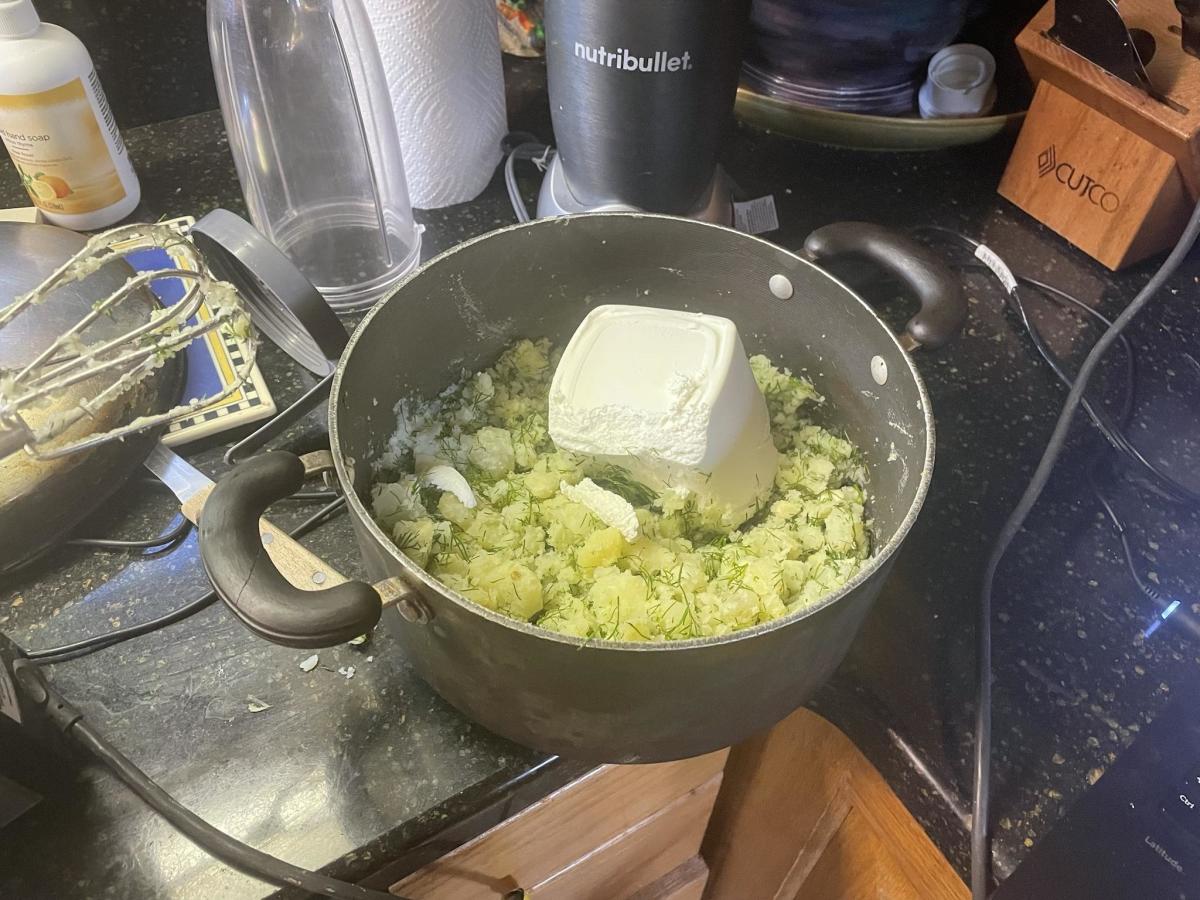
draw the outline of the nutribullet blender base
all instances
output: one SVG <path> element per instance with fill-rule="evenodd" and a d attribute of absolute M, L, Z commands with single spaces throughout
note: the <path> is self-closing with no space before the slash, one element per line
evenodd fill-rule
<path fill-rule="evenodd" d="M 636 207 L 616 201 L 598 204 L 587 204 L 579 200 L 572 192 L 567 182 L 562 164 L 557 154 L 550 162 L 539 193 L 536 216 L 540 218 L 587 212 L 641 211 Z M 712 181 L 703 199 L 694 210 L 686 214 L 687 218 L 724 225 L 732 225 L 732 201 L 730 180 L 719 164 L 715 169 Z"/>

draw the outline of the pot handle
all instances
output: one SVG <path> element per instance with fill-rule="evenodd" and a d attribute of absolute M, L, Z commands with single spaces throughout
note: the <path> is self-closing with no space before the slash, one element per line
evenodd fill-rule
<path fill-rule="evenodd" d="M 952 340 L 960 330 L 967 316 L 968 306 L 959 280 L 935 253 L 914 240 L 885 227 L 865 222 L 841 222 L 824 226 L 812 232 L 805 241 L 803 254 L 809 261 L 819 264 L 840 257 L 859 257 L 873 262 L 906 285 L 920 302 L 920 309 L 907 323 L 900 339 L 905 349 L 936 348 Z"/>
<path fill-rule="evenodd" d="M 199 514 L 199 545 L 203 565 L 218 595 L 236 616 L 254 632 L 272 642 L 296 648 L 317 648 L 338 645 L 370 631 L 378 622 L 382 608 L 381 596 L 373 586 L 360 581 L 347 581 L 319 590 L 304 590 L 291 585 L 264 548 L 263 535 L 268 534 L 273 543 L 292 540 L 276 529 L 265 529 L 259 520 L 268 506 L 300 489 L 305 478 L 304 463 L 294 454 L 275 450 L 240 462 L 212 488 Z M 327 580 L 337 580 L 342 577 L 333 572 Z M 298 552 L 308 553 L 297 544 Z"/>

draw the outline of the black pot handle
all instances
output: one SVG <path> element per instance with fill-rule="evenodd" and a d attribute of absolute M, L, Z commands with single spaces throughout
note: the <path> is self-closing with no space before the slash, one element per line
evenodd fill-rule
<path fill-rule="evenodd" d="M 967 304 L 960 281 L 932 251 L 914 240 L 885 227 L 866 222 L 840 222 L 821 227 L 811 233 L 805 241 L 803 256 L 818 265 L 841 257 L 857 257 L 873 262 L 906 285 L 920 302 L 920 309 L 907 323 L 900 340 L 906 349 L 939 347 L 953 339 L 959 332 L 967 316 Z"/>
<path fill-rule="evenodd" d="M 381 597 L 373 586 L 359 581 L 347 581 L 324 589 L 309 591 L 292 586 L 265 550 L 260 527 L 269 531 L 272 541 L 291 541 L 284 533 L 259 521 L 264 511 L 272 503 L 297 491 L 305 480 L 304 465 L 296 455 L 275 450 L 240 462 L 213 487 L 199 514 L 199 545 L 203 565 L 218 595 L 247 627 L 269 641 L 289 647 L 310 648 L 333 646 L 370 631 L 381 617 Z M 308 552 L 296 543 L 294 551 L 308 558 Z"/>

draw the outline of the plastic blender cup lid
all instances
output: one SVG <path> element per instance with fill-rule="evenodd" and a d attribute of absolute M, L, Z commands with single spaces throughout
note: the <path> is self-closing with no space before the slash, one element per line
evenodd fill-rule
<path fill-rule="evenodd" d="M 995 102 L 996 92 L 994 82 L 996 64 L 992 53 L 980 46 L 966 43 L 951 45 L 942 49 L 932 57 L 928 65 L 928 77 L 918 92 L 918 104 L 921 115 L 926 118 L 975 116 L 986 113 Z"/>
<path fill-rule="evenodd" d="M 346 330 L 325 300 L 303 273 L 287 257 L 248 222 L 234 213 L 219 208 L 211 211 L 192 226 L 189 233 L 215 274 L 235 286 L 248 306 L 253 323 L 296 362 L 316 375 L 323 377 L 333 371 L 348 341 Z"/>

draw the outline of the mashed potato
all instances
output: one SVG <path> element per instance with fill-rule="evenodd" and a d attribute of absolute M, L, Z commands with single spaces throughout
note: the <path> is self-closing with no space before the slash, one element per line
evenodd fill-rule
<path fill-rule="evenodd" d="M 774 619 L 813 604 L 852 578 L 869 554 L 870 542 L 864 511 L 866 474 L 858 451 L 849 441 L 810 421 L 804 412 L 822 402 L 811 384 L 757 355 L 749 362 L 766 399 L 781 463 L 771 499 L 749 523 L 730 533 L 714 510 L 698 508 L 694 497 L 671 492 L 657 497 L 619 470 L 556 449 L 547 433 L 548 392 L 553 370 L 549 341 L 522 340 L 509 348 L 492 368 L 472 375 L 428 403 L 400 405 L 400 422 L 373 488 L 373 515 L 404 553 L 442 583 L 484 607 L 559 633 L 600 640 L 663 641 L 724 634 Z M 574 485 L 587 476 L 635 505 L 641 532 L 633 542 L 561 493 L 561 483 Z M 452 494 L 422 486 L 413 471 L 419 463 L 448 461 L 468 478 L 479 503 L 470 510 Z"/>

